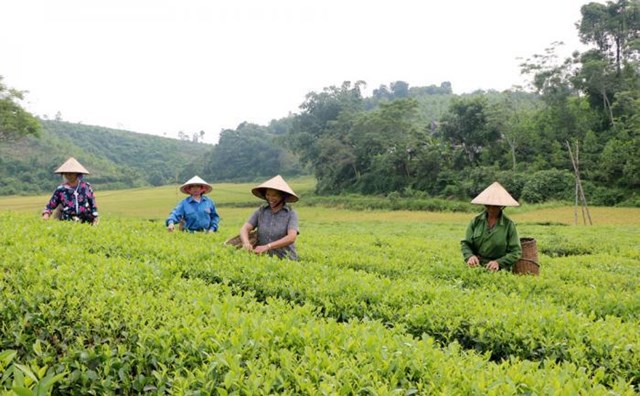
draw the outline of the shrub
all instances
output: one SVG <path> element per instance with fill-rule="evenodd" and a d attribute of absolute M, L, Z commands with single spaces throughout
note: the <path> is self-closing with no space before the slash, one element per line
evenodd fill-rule
<path fill-rule="evenodd" d="M 539 203 L 551 200 L 556 200 L 563 201 L 571 199 L 575 190 L 575 184 L 573 175 L 570 172 L 552 169 L 554 170 L 544 170 L 533 173 L 527 180 L 522 190 L 521 200 L 531 203 Z"/>

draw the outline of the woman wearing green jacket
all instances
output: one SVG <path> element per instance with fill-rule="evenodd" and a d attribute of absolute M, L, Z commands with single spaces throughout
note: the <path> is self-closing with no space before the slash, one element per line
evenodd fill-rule
<path fill-rule="evenodd" d="M 498 182 L 494 182 L 470 202 L 485 206 L 485 210 L 470 221 L 465 236 L 461 243 L 461 248 L 464 259 L 469 267 L 484 266 L 491 271 L 496 271 L 502 269 L 510 270 L 515 262 L 522 256 L 522 250 L 515 223 L 502 212 L 505 206 L 519 206 L 519 204 Z"/>

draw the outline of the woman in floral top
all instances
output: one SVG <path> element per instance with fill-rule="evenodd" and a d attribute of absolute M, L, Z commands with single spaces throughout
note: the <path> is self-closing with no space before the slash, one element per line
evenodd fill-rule
<path fill-rule="evenodd" d="M 42 213 L 42 219 L 48 220 L 53 211 L 58 208 L 54 216 L 61 220 L 70 220 L 74 221 L 87 222 L 95 225 L 98 221 L 98 211 L 93 190 L 90 184 L 83 180 L 83 175 L 89 173 L 75 158 L 71 157 L 54 172 L 64 176 L 64 183 L 57 187 Z"/>

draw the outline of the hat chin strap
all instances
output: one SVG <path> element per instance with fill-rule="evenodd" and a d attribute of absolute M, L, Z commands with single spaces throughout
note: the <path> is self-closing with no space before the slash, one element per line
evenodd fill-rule
<path fill-rule="evenodd" d="M 75 205 L 75 209 L 76 215 L 79 215 L 79 207 L 78 194 L 79 196 L 78 190 L 80 183 L 78 182 L 75 188 L 73 193 L 74 197 Z"/>

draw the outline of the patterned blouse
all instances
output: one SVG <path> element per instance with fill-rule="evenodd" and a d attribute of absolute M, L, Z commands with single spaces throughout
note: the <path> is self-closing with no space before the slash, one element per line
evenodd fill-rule
<path fill-rule="evenodd" d="M 98 211 L 93 190 L 90 184 L 86 181 L 80 180 L 75 188 L 65 184 L 59 185 L 53 193 L 51 198 L 42 213 L 51 214 L 56 208 L 60 207 L 59 215 L 61 220 L 69 220 L 87 222 L 92 222 L 98 215 Z"/>

